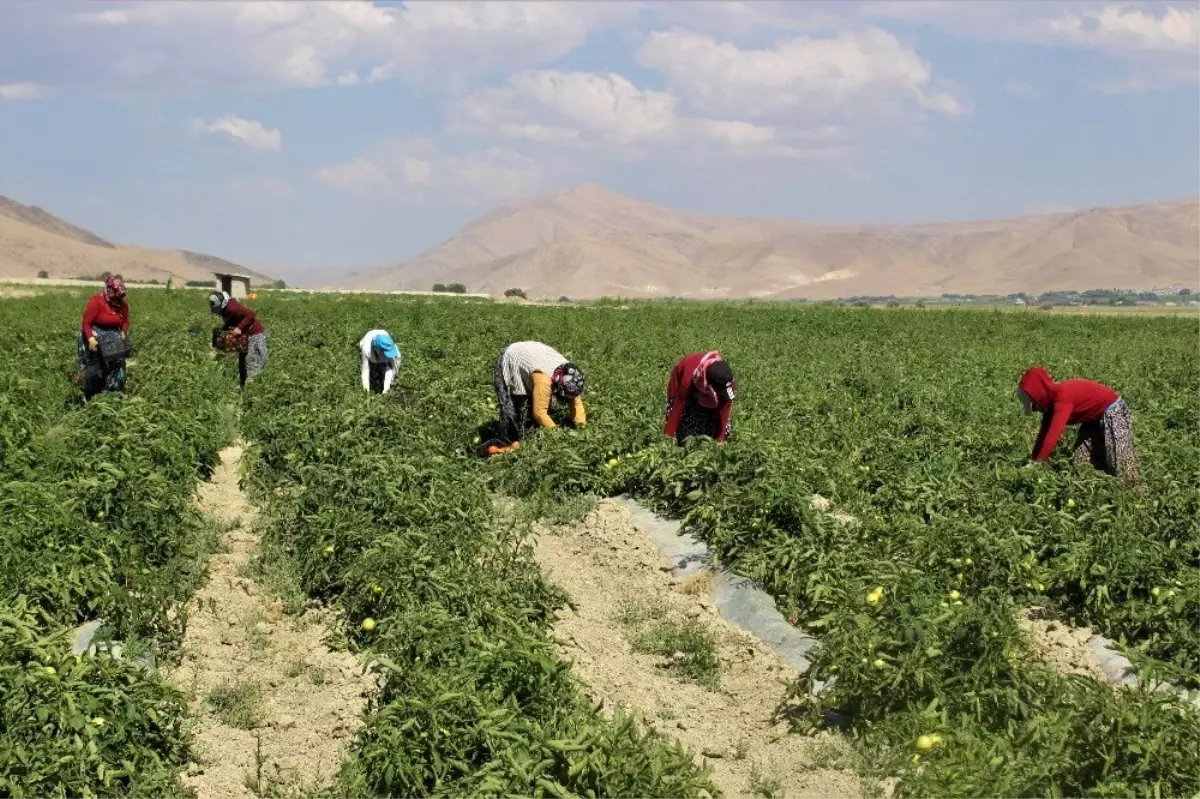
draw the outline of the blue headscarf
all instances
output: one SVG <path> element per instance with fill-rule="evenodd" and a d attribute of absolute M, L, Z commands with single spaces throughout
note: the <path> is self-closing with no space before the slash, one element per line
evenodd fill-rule
<path fill-rule="evenodd" d="M 399 354 L 398 348 L 388 333 L 379 333 L 372 340 L 372 347 L 379 352 L 385 357 L 392 359 L 396 358 Z"/>

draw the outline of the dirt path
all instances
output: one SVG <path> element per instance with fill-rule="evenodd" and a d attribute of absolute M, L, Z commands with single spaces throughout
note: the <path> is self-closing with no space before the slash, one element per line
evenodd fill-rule
<path fill-rule="evenodd" d="M 605 499 L 583 522 L 550 528 L 536 527 L 535 556 L 551 580 L 566 590 L 577 608 L 562 610 L 553 630 L 564 643 L 560 655 L 574 662 L 574 670 L 588 686 L 589 696 L 609 706 L 636 710 L 660 731 L 679 740 L 712 768 L 714 782 L 726 796 L 858 797 L 866 788 L 855 774 L 838 765 L 846 761 L 847 746 L 833 735 L 811 738 L 789 733 L 785 724 L 772 724 L 771 716 L 795 672 L 761 641 L 720 619 L 710 601 L 704 576 L 680 583 L 645 532 L 631 524 L 626 508 Z M 682 653 L 660 655 L 635 652 L 631 644 L 631 609 L 651 607 L 679 623 L 698 622 L 714 634 L 720 666 L 719 683 L 714 691 L 687 679 L 668 666 Z"/>
<path fill-rule="evenodd" d="M 190 694 L 196 755 L 182 781 L 206 799 L 271 795 L 310 795 L 330 780 L 339 768 L 346 747 L 360 723 L 365 698 L 374 686 L 350 653 L 332 651 L 323 643 L 327 628 L 318 614 L 286 616 L 281 602 L 263 594 L 246 569 L 260 542 L 253 529 L 254 513 L 237 485 L 242 448 L 236 446 L 226 449 L 210 481 L 200 485 L 199 507 L 224 525 L 220 551 L 208 560 L 210 579 L 191 601 L 182 662 L 172 680 Z"/>

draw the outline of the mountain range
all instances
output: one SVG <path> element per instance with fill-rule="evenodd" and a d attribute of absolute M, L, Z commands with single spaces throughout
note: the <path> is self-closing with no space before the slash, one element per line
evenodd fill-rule
<path fill-rule="evenodd" d="M 312 288 L 428 290 L 436 283 L 462 283 L 468 291 L 496 294 L 520 287 L 530 298 L 667 297 L 698 298 L 828 299 L 853 296 L 1034 293 L 1089 288 L 1148 289 L 1166 287 L 1200 288 L 1200 198 L 1026 216 L 1006 220 L 889 225 L 837 225 L 778 219 L 758 219 L 680 212 L 625 196 L 595 184 L 585 184 L 564 192 L 504 201 L 441 244 L 404 262 L 369 269 L 281 271 L 290 281 Z M 110 270 L 134 281 L 211 280 L 213 270 L 238 272 L 269 280 L 265 274 L 213 256 L 181 250 L 162 250 L 115 244 L 42 210 L 0 196 L 0 277 L 34 278 L 41 271 L 53 278 L 91 277 Z"/>
<path fill-rule="evenodd" d="M 867 295 L 999 294 L 1094 288 L 1146 289 L 1170 285 L 1197 287 L 1200 281 L 1200 198 L 1027 216 L 1007 220 L 893 225 L 837 225 L 678 212 L 622 195 L 595 184 L 585 184 L 562 193 L 502 202 L 449 240 L 407 261 L 377 268 L 310 277 L 313 285 L 401 290 L 429 290 L 434 283 L 463 283 L 469 291 L 496 293 L 519 287 L 532 298 L 644 297 L 818 299 Z"/>
<path fill-rule="evenodd" d="M 35 278 L 42 272 L 55 279 L 74 279 L 95 277 L 107 271 L 120 274 L 129 282 L 167 281 L 173 278 L 178 282 L 214 280 L 213 271 L 247 274 L 265 281 L 272 278 L 215 256 L 183 250 L 161 250 L 115 244 L 70 223 L 36 206 L 28 206 L 0 195 L 0 278 Z"/>

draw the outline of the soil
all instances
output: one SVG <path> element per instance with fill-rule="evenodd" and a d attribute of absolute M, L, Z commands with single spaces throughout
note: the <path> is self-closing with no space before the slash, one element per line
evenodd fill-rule
<path fill-rule="evenodd" d="M 554 628 L 562 658 L 573 662 L 573 671 L 583 681 L 589 696 L 610 711 L 618 707 L 639 713 L 650 726 L 682 743 L 698 761 L 710 767 L 714 784 L 727 796 L 772 795 L 794 797 L 859 797 L 869 788 L 847 766 L 849 750 L 843 739 L 829 733 L 810 738 L 789 732 L 787 724 L 771 720 L 787 684 L 798 675 L 759 639 L 719 618 L 711 601 L 712 577 L 706 571 L 684 580 L 677 579 L 647 534 L 631 523 L 626 507 L 605 499 L 585 519 L 574 524 L 535 528 L 535 557 L 549 578 L 567 592 L 576 608 L 560 610 Z M 719 686 L 711 691 L 664 668 L 668 658 L 632 651 L 627 627 L 617 617 L 626 599 L 661 600 L 675 617 L 698 619 L 716 636 L 721 666 Z"/>
<path fill-rule="evenodd" d="M 1040 618 L 1039 609 L 1031 609 L 1021 615 L 1017 623 L 1029 635 L 1030 647 L 1035 657 L 1048 665 L 1060 675 L 1077 675 L 1087 677 L 1103 683 L 1108 682 L 1105 673 L 1086 643 L 1093 635 L 1091 628 L 1072 628 L 1063 622 Z"/>
<path fill-rule="evenodd" d="M 171 679 L 191 696 L 195 756 L 181 780 L 206 799 L 263 795 L 311 795 L 329 782 L 341 765 L 344 753 L 361 721 L 366 698 L 375 686 L 351 653 L 331 650 L 325 643 L 330 617 L 311 610 L 300 617 L 285 615 L 283 603 L 265 594 L 245 569 L 260 544 L 254 529 L 254 512 L 238 486 L 241 447 L 226 448 L 209 482 L 200 484 L 198 505 L 228 530 L 222 534 L 220 551 L 208 558 L 209 581 L 190 602 L 182 662 Z M 261 696 L 254 719 L 235 728 L 219 720 L 208 700 L 214 686 L 248 684 L 256 685 Z"/>

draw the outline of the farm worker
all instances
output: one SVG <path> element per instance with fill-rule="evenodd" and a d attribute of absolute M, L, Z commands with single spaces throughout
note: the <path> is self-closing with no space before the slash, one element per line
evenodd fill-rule
<path fill-rule="evenodd" d="M 124 359 L 105 362 L 101 357 L 100 342 L 125 341 L 130 323 L 130 311 L 126 296 L 126 288 L 120 275 L 111 275 L 106 278 L 103 291 L 90 299 L 85 308 L 77 341 L 82 384 L 86 399 L 102 391 L 123 391 L 126 377 L 125 363 Z"/>
<path fill-rule="evenodd" d="M 265 328 L 254 312 L 224 291 L 214 291 L 209 296 L 209 302 L 212 313 L 222 316 L 224 330 L 232 330 L 235 334 L 247 336 L 247 351 L 239 353 L 239 381 L 242 388 L 264 368 L 267 358 L 267 338 Z"/>
<path fill-rule="evenodd" d="M 361 377 L 363 389 L 379 393 L 389 393 L 395 374 L 401 362 L 401 353 L 387 330 L 377 329 L 369 331 L 358 343 L 362 359 Z"/>
<path fill-rule="evenodd" d="M 499 453 L 515 449 L 524 432 L 530 425 L 530 415 L 539 427 L 550 429 L 557 427 L 549 412 L 552 397 L 570 403 L 572 425 L 579 427 L 586 425 L 586 412 L 581 396 L 585 388 L 584 374 L 564 356 L 546 344 L 534 341 L 524 341 L 510 344 L 496 360 L 493 370 L 493 380 L 502 428 L 501 435 L 507 446 L 499 447 Z"/>
<path fill-rule="evenodd" d="M 680 446 L 686 438 L 698 435 L 708 436 L 718 442 L 723 442 L 733 433 L 730 418 L 736 391 L 736 381 L 730 368 L 717 350 L 690 354 L 679 361 L 672 370 L 667 389 L 666 416 L 663 435 L 675 437 Z"/>
<path fill-rule="evenodd" d="M 1130 411 L 1120 395 L 1102 383 L 1077 378 L 1055 383 L 1046 369 L 1035 365 L 1026 371 L 1020 380 L 1017 395 L 1026 413 L 1042 412 L 1041 427 L 1031 456 L 1032 460 L 1049 460 L 1067 424 L 1080 424 L 1073 455 L 1077 463 L 1090 463 L 1110 474 L 1136 483 L 1140 477 L 1140 466 L 1134 447 Z"/>

